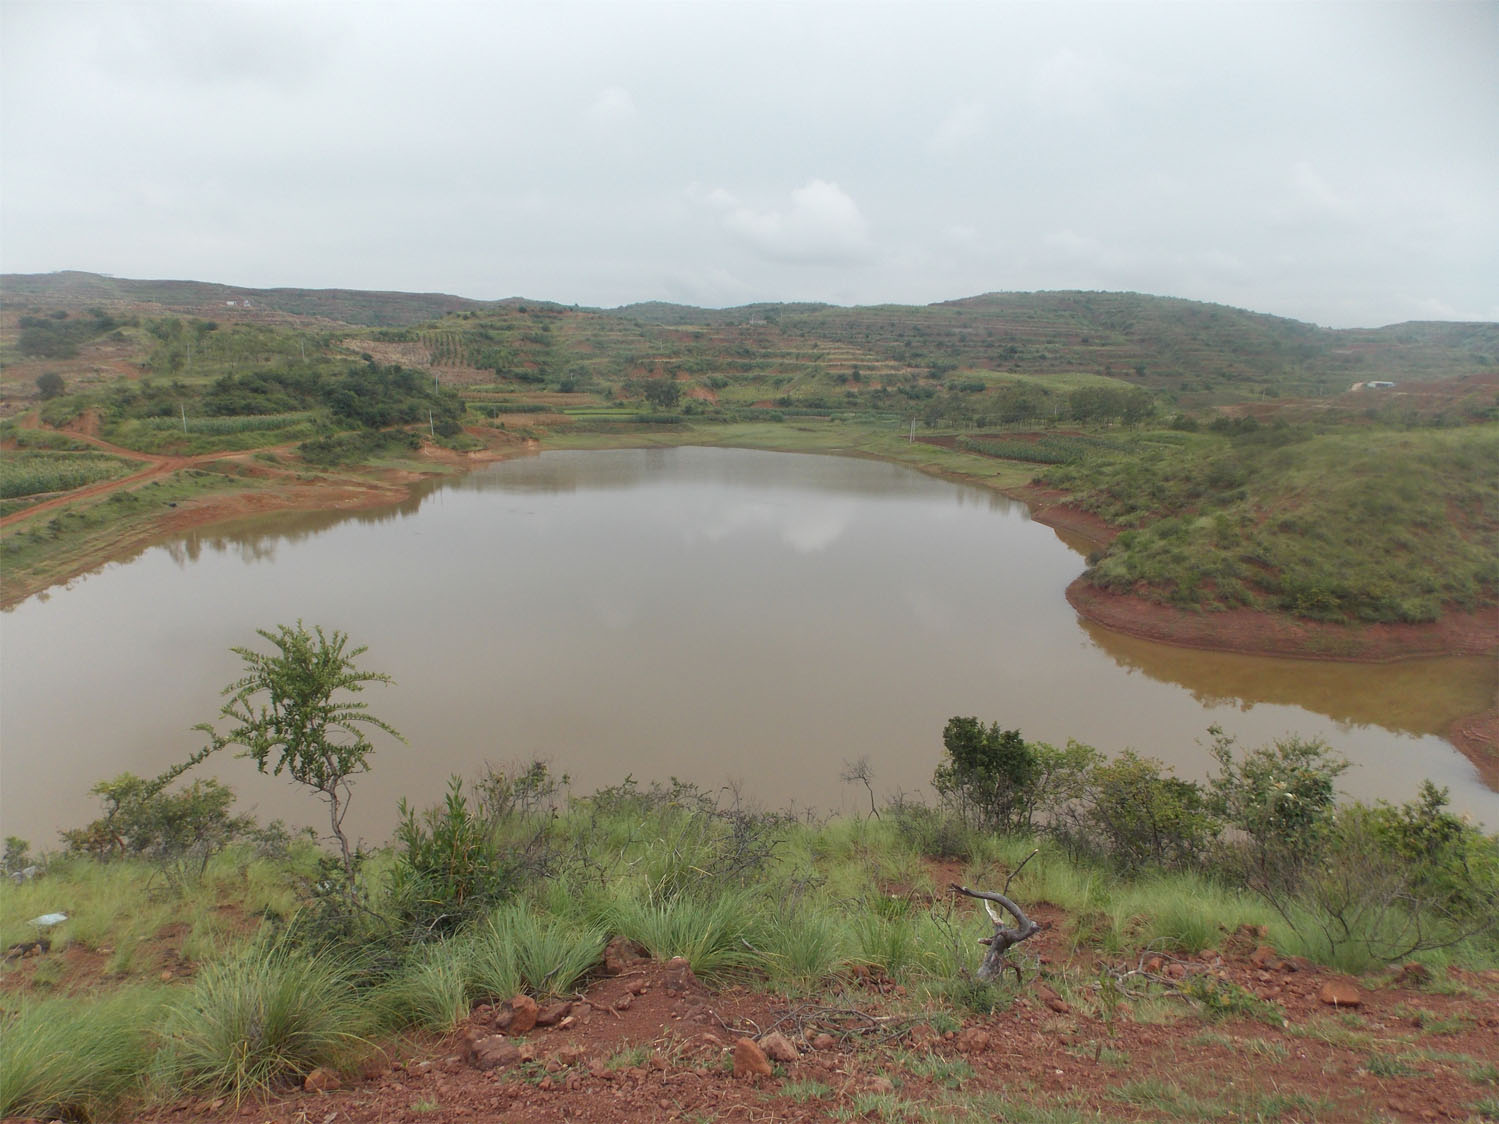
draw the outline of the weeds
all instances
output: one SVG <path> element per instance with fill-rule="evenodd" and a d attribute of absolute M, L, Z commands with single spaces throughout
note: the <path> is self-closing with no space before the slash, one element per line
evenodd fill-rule
<path fill-rule="evenodd" d="M 122 1101 L 142 1090 L 153 1052 L 152 1031 L 162 1013 L 164 998 L 160 989 L 135 989 L 124 990 L 102 1000 L 54 999 L 23 1003 L 18 1010 L 6 1014 L 0 1027 L 0 1117 L 26 1116 L 91 1120 L 108 1117 Z"/>
<path fill-rule="evenodd" d="M 267 1089 L 281 1080 L 301 1078 L 319 1065 L 335 1065 L 353 1054 L 362 1043 L 361 1030 L 369 1027 L 368 1012 L 358 1002 L 347 964 L 301 952 L 283 942 L 269 941 L 250 946 L 232 960 L 205 968 L 186 997 L 176 1002 L 163 1030 L 172 1064 L 183 1087 L 228 1094 L 238 1099 Z"/>

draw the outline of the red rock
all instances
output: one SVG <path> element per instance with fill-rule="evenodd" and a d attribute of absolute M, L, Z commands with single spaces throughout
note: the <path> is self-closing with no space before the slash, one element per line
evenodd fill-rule
<path fill-rule="evenodd" d="M 536 1024 L 539 1008 L 535 1000 L 529 996 L 519 994 L 510 1001 L 511 1020 L 507 1032 L 512 1035 L 522 1035 L 533 1029 Z"/>
<path fill-rule="evenodd" d="M 1145 971 L 1152 974 L 1159 974 L 1163 966 L 1163 961 L 1161 957 L 1156 956 L 1149 959 L 1144 966 Z"/>
<path fill-rule="evenodd" d="M 391 1072 L 392 1066 L 389 1057 L 382 1051 L 365 1058 L 358 1066 L 358 1072 L 360 1077 L 365 1080 L 375 1080 Z"/>
<path fill-rule="evenodd" d="M 603 955 L 603 967 L 605 975 L 616 976 L 622 974 L 634 965 L 650 958 L 648 950 L 641 944 L 622 936 L 616 936 L 607 943 Z"/>
<path fill-rule="evenodd" d="M 956 1049 L 963 1053 L 977 1053 L 986 1050 L 990 1043 L 990 1035 L 985 1031 L 979 1028 L 968 1028 L 959 1033 L 956 1044 Z"/>
<path fill-rule="evenodd" d="M 786 1063 L 799 1061 L 800 1055 L 795 1045 L 780 1032 L 771 1032 L 760 1039 L 758 1043 L 769 1060 Z"/>
<path fill-rule="evenodd" d="M 666 965 L 664 986 L 668 995 L 680 995 L 701 987 L 686 958 L 678 956 L 671 959 Z"/>
<path fill-rule="evenodd" d="M 323 1067 L 316 1067 L 304 1078 L 303 1087 L 308 1092 L 324 1093 L 341 1088 L 342 1083 L 338 1076 L 332 1071 Z"/>
<path fill-rule="evenodd" d="M 771 1063 L 759 1045 L 749 1038 L 741 1038 L 736 1041 L 733 1051 L 733 1074 L 735 1078 L 745 1079 L 760 1076 L 770 1076 L 772 1072 Z"/>
<path fill-rule="evenodd" d="M 572 1004 L 567 1001 L 558 1001 L 540 1009 L 536 1017 L 536 1026 L 547 1027 L 558 1025 L 571 1013 Z"/>
<path fill-rule="evenodd" d="M 522 1060 L 520 1049 L 500 1035 L 493 1035 L 474 1041 L 466 1052 L 466 1057 L 469 1065 L 482 1071 L 487 1071 L 512 1065 Z"/>
<path fill-rule="evenodd" d="M 821 1051 L 827 1051 L 836 1048 L 836 1041 L 832 1035 L 825 1032 L 815 1035 L 810 1044 L 814 1050 Z"/>
<path fill-rule="evenodd" d="M 1331 1006 L 1358 1007 L 1361 1003 L 1361 996 L 1357 988 L 1346 980 L 1327 980 L 1321 987 L 1318 994 L 1319 1001 Z"/>

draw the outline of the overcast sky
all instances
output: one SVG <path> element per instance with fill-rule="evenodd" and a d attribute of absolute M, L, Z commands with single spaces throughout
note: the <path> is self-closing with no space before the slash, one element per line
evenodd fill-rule
<path fill-rule="evenodd" d="M 1343 328 L 1418 319 L 1499 319 L 1499 1 L 1479 3 L 834 3 L 827 0 L 569 3 L 495 2 L 0 0 L 0 268 L 11 273 L 66 269 L 239 284 L 442 291 L 481 299 L 522 296 L 604 307 L 652 298 L 719 307 L 759 300 L 925 303 L 991 291 L 1073 288 L 1140 291 L 1220 302 Z"/>

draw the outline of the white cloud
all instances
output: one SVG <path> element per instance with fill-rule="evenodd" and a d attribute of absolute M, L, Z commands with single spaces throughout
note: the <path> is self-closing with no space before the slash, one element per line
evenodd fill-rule
<path fill-rule="evenodd" d="M 958 152 L 980 137 L 984 130 L 985 114 L 982 106 L 974 102 L 964 101 L 957 105 L 943 118 L 929 144 L 932 150 L 939 153 L 949 153 Z"/>
<path fill-rule="evenodd" d="M 628 90 L 616 85 L 603 89 L 588 107 L 586 115 L 593 123 L 604 126 L 619 126 L 634 120 L 637 115 L 637 110 L 632 96 Z"/>
<path fill-rule="evenodd" d="M 853 264 L 869 257 L 870 249 L 868 225 L 855 200 L 836 184 L 816 178 L 790 193 L 789 208 L 760 210 L 741 204 L 733 195 L 720 189 L 709 194 L 709 201 L 724 212 L 722 221 L 725 228 L 769 260 L 788 263 L 827 265 Z"/>
<path fill-rule="evenodd" d="M 1317 209 L 1332 212 L 1340 212 L 1347 209 L 1348 203 L 1310 162 L 1303 160 L 1295 162 L 1290 171 L 1290 183 L 1296 197 L 1301 203 Z"/>

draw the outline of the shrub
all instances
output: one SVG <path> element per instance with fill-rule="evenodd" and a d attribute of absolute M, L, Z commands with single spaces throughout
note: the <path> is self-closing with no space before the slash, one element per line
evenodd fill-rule
<path fill-rule="evenodd" d="M 1247 752 L 1240 761 L 1234 758 L 1234 741 L 1215 726 L 1209 729 L 1214 741 L 1210 751 L 1219 764 L 1219 774 L 1210 781 L 1210 803 L 1214 812 L 1243 835 L 1240 844 L 1227 855 L 1251 887 L 1267 891 L 1294 888 L 1304 870 L 1320 860 L 1334 819 L 1335 779 L 1350 766 L 1346 760 L 1334 756 L 1324 742 L 1291 737 Z"/>
<path fill-rule="evenodd" d="M 1340 808 L 1329 831 L 1322 863 L 1304 873 L 1299 893 L 1281 910 L 1313 956 L 1354 972 L 1494 932 L 1499 923 L 1499 839 L 1486 838 L 1477 829 L 1444 811 L 1448 793 L 1425 781 L 1417 799 L 1398 807 L 1382 803 L 1372 808 L 1356 803 Z"/>
<path fill-rule="evenodd" d="M 471 808 L 459 777 L 452 777 L 443 805 L 426 810 L 420 817 L 401 799 L 399 806 L 401 820 L 396 832 L 396 862 L 392 876 L 392 912 L 413 939 L 424 940 L 453 934 L 467 920 L 515 891 L 522 862 L 519 854 L 503 850 L 494 820 Z"/>
<path fill-rule="evenodd" d="M 102 859 L 134 855 L 159 862 L 193 860 L 200 871 L 207 860 L 232 842 L 255 835 L 258 830 L 253 817 L 229 814 L 235 798 L 232 789 L 213 779 L 198 780 L 177 792 L 168 791 L 159 779 L 149 781 L 127 772 L 97 784 L 90 791 L 104 802 L 105 815 L 83 827 L 61 832 L 68 849 Z"/>
<path fill-rule="evenodd" d="M 1002 731 L 996 722 L 986 727 L 975 717 L 953 717 L 944 728 L 943 739 L 948 758 L 934 773 L 933 784 L 943 801 L 976 826 L 1008 833 L 1028 820 L 1037 770 L 1036 754 L 1016 730 Z"/>
<path fill-rule="evenodd" d="M 1127 871 L 1138 871 L 1149 864 L 1173 870 L 1194 867 L 1216 834 L 1218 823 L 1207 807 L 1206 795 L 1198 784 L 1162 774 L 1162 763 L 1126 751 L 1112 761 L 1094 766 L 1091 776 L 1093 795 L 1085 818 L 1094 840 L 1113 864 Z"/>

